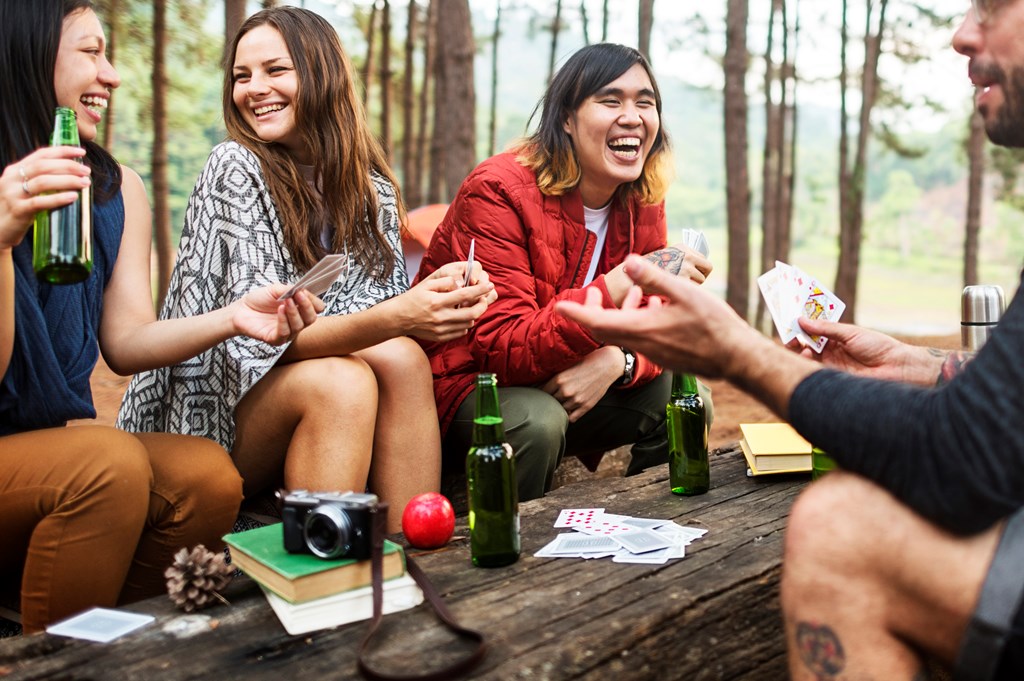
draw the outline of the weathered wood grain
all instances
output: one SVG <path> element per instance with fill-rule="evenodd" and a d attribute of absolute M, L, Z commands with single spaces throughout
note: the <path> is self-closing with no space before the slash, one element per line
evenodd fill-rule
<path fill-rule="evenodd" d="M 415 557 L 463 624 L 485 631 L 491 644 L 487 658 L 472 679 L 784 679 L 785 659 L 778 597 L 783 531 L 792 501 L 808 479 L 804 476 L 747 479 L 742 457 L 734 448 L 716 452 L 712 459 L 712 490 L 696 498 L 671 495 L 664 466 L 631 478 L 590 480 L 560 488 L 546 497 L 521 505 L 523 557 L 511 567 L 489 570 L 470 567 L 464 517 L 456 526 L 457 539 L 445 549 Z M 242 578 L 229 588 L 230 607 L 218 607 L 197 618 L 177 612 L 166 598 L 152 599 L 131 608 L 157 615 L 157 623 L 105 646 L 41 634 L 0 643 L 0 678 L 65 680 L 150 679 L 281 679 L 358 678 L 354 656 L 367 624 L 359 623 L 294 638 L 286 634 L 254 584 Z M 596 506 L 617 513 L 674 520 L 708 528 L 710 533 L 687 548 L 688 557 L 657 566 L 613 564 L 610 560 L 538 559 L 531 556 L 560 531 L 551 527 L 561 508 Z M 440 667 L 460 653 L 459 645 L 423 606 L 385 618 L 371 662 L 382 670 L 400 674 Z"/>

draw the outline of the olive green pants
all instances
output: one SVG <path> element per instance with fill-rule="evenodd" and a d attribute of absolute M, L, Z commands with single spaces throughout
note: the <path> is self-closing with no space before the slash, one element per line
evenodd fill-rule
<path fill-rule="evenodd" d="M 515 454 L 519 501 L 525 501 L 540 497 L 550 489 L 555 471 L 565 455 L 582 457 L 599 454 L 632 443 L 630 462 L 625 475 L 636 474 L 649 467 L 666 463 L 668 459 L 667 435 L 664 423 L 666 405 L 670 397 L 671 372 L 665 372 L 651 382 L 632 389 L 610 389 L 595 406 L 575 423 L 569 423 L 566 411 L 555 398 L 538 388 L 526 387 L 499 388 L 499 399 L 507 439 Z M 472 392 L 460 405 L 443 441 L 443 472 L 464 472 L 466 454 L 471 443 L 475 398 Z M 710 391 L 701 386 L 710 425 L 712 411 Z"/>

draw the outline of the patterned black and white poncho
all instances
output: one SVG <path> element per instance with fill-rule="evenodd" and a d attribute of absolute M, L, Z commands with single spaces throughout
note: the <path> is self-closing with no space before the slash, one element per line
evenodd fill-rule
<path fill-rule="evenodd" d="M 250 290 L 276 282 L 291 282 L 300 277 L 284 244 L 282 228 L 256 156 L 235 142 L 224 142 L 213 149 L 188 203 L 177 260 L 160 318 L 180 318 L 210 312 L 237 300 Z M 116 426 L 131 432 L 167 432 L 196 435 L 213 439 L 230 451 L 235 438 L 234 410 L 241 399 L 273 366 L 288 345 L 275 346 L 239 335 L 181 364 L 137 374 L 126 389 Z M 398 256 L 390 280 L 378 283 L 353 261 L 345 282 L 336 282 L 322 297 L 326 305 L 323 315 L 346 314 L 363 310 L 407 290 L 408 281 L 402 256 L 395 192 L 388 181 L 376 174 L 372 175 L 379 199 L 378 225 Z"/>

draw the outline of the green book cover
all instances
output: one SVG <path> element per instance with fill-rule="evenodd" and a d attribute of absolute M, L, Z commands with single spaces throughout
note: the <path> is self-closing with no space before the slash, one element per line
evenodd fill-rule
<path fill-rule="evenodd" d="M 333 570 L 358 562 L 354 559 L 326 560 L 310 554 L 289 553 L 283 547 L 283 524 L 278 523 L 238 533 L 227 534 L 222 538 L 232 549 L 243 552 L 287 579 L 292 580 L 312 574 Z M 383 549 L 384 557 L 399 551 L 404 569 L 404 554 L 401 546 L 385 538 Z"/>

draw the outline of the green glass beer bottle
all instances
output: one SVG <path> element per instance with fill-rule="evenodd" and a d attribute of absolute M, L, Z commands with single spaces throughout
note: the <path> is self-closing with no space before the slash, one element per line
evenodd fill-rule
<path fill-rule="evenodd" d="M 693 375 L 674 373 L 672 383 L 670 400 L 666 407 L 666 422 L 669 450 L 669 476 L 671 491 L 675 494 L 691 496 L 706 493 L 710 486 L 710 470 L 708 452 L 708 433 L 704 403 L 698 392 L 696 379 Z"/>
<path fill-rule="evenodd" d="M 812 481 L 816 480 L 827 473 L 832 470 L 837 466 L 834 460 L 821 449 L 815 445 L 812 449 Z"/>
<path fill-rule="evenodd" d="M 92 264 L 91 185 L 80 190 L 78 199 L 71 204 L 48 211 L 44 210 L 37 213 L 34 220 L 33 239 L 33 268 L 39 280 L 52 284 L 73 284 L 85 280 L 91 272 Z M 51 138 L 51 146 L 80 146 L 76 114 L 71 108 L 57 107 L 54 128 Z"/>
<path fill-rule="evenodd" d="M 503 421 L 500 411 L 496 376 L 492 373 L 478 374 L 476 385 L 476 404 L 471 447 L 468 453 L 466 466 L 468 490 L 469 524 L 472 563 L 479 567 L 498 567 L 512 564 L 518 559 L 520 550 L 519 518 L 515 467 L 512 449 L 505 439 Z"/>

